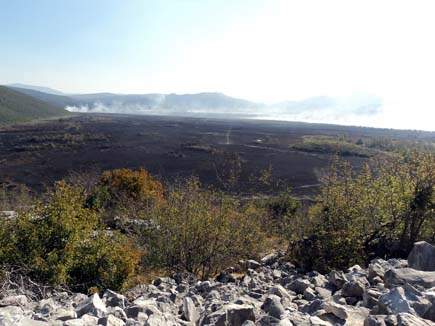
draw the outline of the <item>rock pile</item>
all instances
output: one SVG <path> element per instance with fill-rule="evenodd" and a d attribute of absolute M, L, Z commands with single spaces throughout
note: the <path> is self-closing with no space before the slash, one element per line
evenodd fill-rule
<path fill-rule="evenodd" d="M 188 274 L 177 274 L 170 278 L 161 278 L 148 285 L 137 286 L 123 295 L 107 290 L 103 295 L 95 294 L 88 296 L 81 294 L 55 293 L 49 298 L 34 302 L 24 293 L 7 296 L 0 301 L 0 325 L 48 325 L 71 326 L 104 325 L 110 326 L 135 325 L 245 325 L 316 325 L 320 326 L 339 325 L 387 326 L 400 325 L 435 325 L 435 271 L 432 267 L 435 248 L 425 243 L 417 242 L 408 260 L 391 259 L 387 261 L 380 259 L 373 260 L 366 270 L 357 265 L 345 271 L 334 271 L 326 275 L 315 272 L 301 274 L 289 263 L 284 261 L 276 254 L 268 255 L 259 262 L 251 260 L 243 262 L 246 273 L 240 274 L 231 269 L 219 275 L 216 279 L 201 282 Z"/>

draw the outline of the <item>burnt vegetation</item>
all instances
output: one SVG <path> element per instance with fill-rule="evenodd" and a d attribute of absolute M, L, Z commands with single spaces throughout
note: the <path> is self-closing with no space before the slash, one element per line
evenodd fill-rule
<path fill-rule="evenodd" d="M 42 124 L 19 126 L 1 130 L 0 210 L 4 212 L 0 220 L 0 263 L 5 276 L 12 270 L 22 270 L 31 280 L 90 292 L 106 289 L 123 290 L 157 275 L 188 272 L 204 280 L 244 259 L 254 259 L 273 250 L 285 251 L 288 259 L 302 269 L 324 271 L 356 264 L 365 264 L 374 257 L 406 257 L 415 241 L 435 242 L 435 156 L 431 134 L 302 124 L 231 122 L 231 143 L 227 142 L 229 121 L 110 116 L 86 116 Z"/>

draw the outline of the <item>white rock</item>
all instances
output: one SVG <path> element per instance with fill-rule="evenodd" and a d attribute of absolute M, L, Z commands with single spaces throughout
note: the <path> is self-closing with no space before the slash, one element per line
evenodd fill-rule
<path fill-rule="evenodd" d="M 194 323 L 199 320 L 200 317 L 198 312 L 193 301 L 190 297 L 185 297 L 183 300 L 183 315 L 186 320 Z"/>
<path fill-rule="evenodd" d="M 331 301 L 325 303 L 324 308 L 325 312 L 331 313 L 342 320 L 346 321 L 346 325 L 353 325 L 357 326 L 359 325 L 363 325 L 365 320 L 369 314 L 369 309 L 362 307 L 357 307 L 346 305 L 341 305 Z"/>
<path fill-rule="evenodd" d="M 102 301 L 97 293 L 95 293 L 83 303 L 78 307 L 76 308 L 76 312 L 79 318 L 85 314 L 89 314 L 99 318 L 103 317 L 107 314 L 107 310 L 105 305 Z"/>
<path fill-rule="evenodd" d="M 4 298 L 0 301 L 0 305 L 3 306 L 25 306 L 28 304 L 28 300 L 26 296 L 24 295 L 16 295 L 14 296 L 8 296 Z"/>
<path fill-rule="evenodd" d="M 98 325 L 107 326 L 124 326 L 125 324 L 126 323 L 122 320 L 112 315 L 108 315 L 108 316 L 101 318 L 98 321 Z"/>
<path fill-rule="evenodd" d="M 426 288 L 431 288 L 435 286 L 435 271 L 420 271 L 410 268 L 400 268 L 398 269 L 392 269 L 388 271 L 384 274 L 385 285 L 390 288 L 395 286 L 399 286 L 407 284 L 414 286 L 420 286 Z"/>
<path fill-rule="evenodd" d="M 63 309 L 64 308 L 60 308 L 56 310 L 52 317 L 54 320 L 67 321 L 65 320 L 75 319 L 77 318 L 77 314 L 75 311 L 71 310 Z"/>

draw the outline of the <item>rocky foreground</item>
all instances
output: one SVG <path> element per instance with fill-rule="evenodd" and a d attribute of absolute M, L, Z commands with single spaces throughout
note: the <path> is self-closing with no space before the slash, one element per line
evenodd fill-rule
<path fill-rule="evenodd" d="M 0 300 L 0 325 L 57 325 L 61 326 L 108 325 L 234 325 L 354 325 L 376 326 L 381 325 L 435 325 L 435 248 L 424 242 L 418 242 L 407 260 L 391 259 L 387 261 L 380 259 L 373 260 L 366 270 L 356 265 L 345 271 L 334 271 L 325 276 L 316 272 L 301 274 L 289 263 L 282 260 L 278 254 L 268 255 L 259 262 L 250 260 L 242 263 L 247 270 L 244 274 L 235 273 L 236 269 L 231 269 L 212 280 L 200 282 L 190 275 L 178 274 L 171 278 L 159 278 L 149 285 L 140 285 L 123 295 L 107 290 L 101 297 L 97 294 L 90 295 L 53 292 L 48 298 L 37 301 L 31 300 L 32 294 L 22 290 L 16 290 Z"/>

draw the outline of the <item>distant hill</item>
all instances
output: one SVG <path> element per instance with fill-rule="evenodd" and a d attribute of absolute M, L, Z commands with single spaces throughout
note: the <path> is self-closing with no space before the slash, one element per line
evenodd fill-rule
<path fill-rule="evenodd" d="M 66 94 L 50 89 L 43 91 L 47 88 L 18 84 L 14 84 L 8 86 L 19 92 L 49 103 L 65 107 L 69 110 L 83 112 L 135 113 L 142 114 L 151 111 L 165 111 L 161 113 L 184 113 L 192 111 L 200 111 L 205 112 L 218 110 L 221 112 L 243 112 L 247 109 L 259 108 L 263 105 L 252 102 L 227 96 L 221 93 L 171 94 L 160 94 L 156 93 L 146 94 L 120 94 L 106 93 L 84 94 Z"/>
<path fill-rule="evenodd" d="M 182 94 L 184 95 L 172 94 L 166 95 L 162 103 L 162 107 L 195 110 L 199 110 L 216 109 L 233 111 L 231 110 L 258 108 L 260 104 L 241 99 L 233 98 L 221 93 L 199 93 L 197 94 Z"/>
<path fill-rule="evenodd" d="M 42 88 L 32 85 L 33 89 L 13 88 L 22 93 L 57 106 L 61 106 L 70 112 L 99 113 L 144 114 L 169 115 L 177 115 L 197 117 L 238 118 L 250 118 L 313 122 L 339 124 L 354 124 L 358 125 L 364 121 L 370 124 L 382 110 L 382 98 L 371 95 L 355 95 L 336 97 L 318 96 L 296 101 L 289 101 L 271 104 L 258 103 L 238 98 L 231 97 L 217 92 L 207 92 L 191 94 L 161 94 L 157 93 L 145 94 L 122 94 L 106 93 L 84 94 L 52 94 L 54 90 L 50 94 L 36 90 Z"/>
<path fill-rule="evenodd" d="M 17 91 L 11 88 L 3 86 L 0 86 L 0 124 L 4 124 L 28 121 L 35 119 L 39 119 L 48 118 L 66 115 L 67 111 L 60 106 L 48 103 Z"/>
<path fill-rule="evenodd" d="M 28 89 L 55 95 L 65 95 L 62 92 L 48 87 L 39 86 L 22 84 L 20 83 L 16 83 L 12 84 L 4 85 L 6 86 L 14 88 L 17 88 Z"/>
<path fill-rule="evenodd" d="M 31 96 L 35 98 L 51 104 L 63 107 L 63 108 L 67 106 L 73 106 L 78 104 L 78 101 L 77 101 L 70 97 L 65 95 L 58 95 L 35 90 L 33 89 L 29 89 L 17 87 L 9 86 L 8 87 L 13 89 L 21 93 Z"/>

